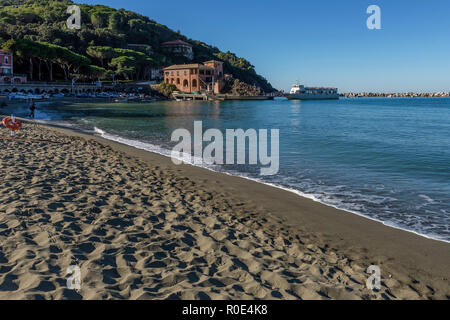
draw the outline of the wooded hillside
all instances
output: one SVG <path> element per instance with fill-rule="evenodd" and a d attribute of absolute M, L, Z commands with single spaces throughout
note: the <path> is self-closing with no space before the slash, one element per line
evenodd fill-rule
<path fill-rule="evenodd" d="M 180 39 L 193 45 L 195 63 L 213 59 L 224 61 L 224 73 L 231 73 L 237 78 L 251 85 L 256 85 L 266 92 L 270 92 L 274 90 L 268 81 L 256 73 L 250 62 L 230 52 L 222 52 L 217 48 L 197 40 L 193 40 L 145 16 L 122 9 L 118 10 L 101 5 L 91 5 L 77 4 L 81 9 L 81 30 L 69 30 L 66 25 L 66 20 L 70 16 L 66 11 L 69 6 L 77 3 L 67 0 L 2 0 L 0 7 L 0 46 L 16 53 L 16 72 L 32 75 L 33 80 L 64 80 L 75 76 L 90 79 L 110 79 L 113 73 L 118 79 L 141 80 L 150 78 L 150 68 L 190 62 L 184 57 L 164 52 L 161 47 L 162 42 Z M 128 44 L 143 44 L 151 47 L 129 47 Z"/>

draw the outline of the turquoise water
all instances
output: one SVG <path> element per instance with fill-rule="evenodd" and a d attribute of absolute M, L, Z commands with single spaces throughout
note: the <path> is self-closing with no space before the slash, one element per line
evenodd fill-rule
<path fill-rule="evenodd" d="M 450 99 L 342 99 L 338 101 L 289 101 L 282 99 L 273 101 L 187 102 L 166 102 L 147 104 L 94 104 L 38 107 L 37 116 L 42 119 L 56 121 L 93 131 L 107 138 L 159 153 L 168 154 L 171 147 L 170 137 L 173 130 L 179 128 L 192 129 L 194 120 L 203 120 L 203 128 L 237 129 L 280 129 L 280 170 L 276 176 L 259 177 L 259 166 L 214 166 L 212 169 L 256 179 L 285 188 L 324 203 L 381 221 L 388 225 L 394 226 L 440 240 L 450 241 Z"/>

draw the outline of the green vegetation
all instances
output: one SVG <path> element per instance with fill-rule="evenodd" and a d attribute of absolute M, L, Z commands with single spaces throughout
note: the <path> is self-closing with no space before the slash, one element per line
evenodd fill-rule
<path fill-rule="evenodd" d="M 2 48 L 14 53 L 17 58 L 24 63 L 28 63 L 29 67 L 29 76 L 32 80 L 35 62 L 38 64 L 38 79 L 42 81 L 42 64 L 46 64 L 50 80 L 53 80 L 53 66 L 54 64 L 58 65 L 64 74 L 64 79 L 68 81 L 69 74 L 75 74 L 82 68 L 89 66 L 91 62 L 91 60 L 64 47 L 43 42 L 39 42 L 23 39 L 16 40 L 8 40 L 2 44 Z"/>
<path fill-rule="evenodd" d="M 142 80 L 149 79 L 152 68 L 190 62 L 185 57 L 170 54 L 161 49 L 161 43 L 178 39 L 192 43 L 195 57 L 194 62 L 202 62 L 213 59 L 224 61 L 224 72 L 233 74 L 237 78 L 251 85 L 255 85 L 267 92 L 273 91 L 272 86 L 261 76 L 257 74 L 250 62 L 230 52 L 223 53 L 218 48 L 210 46 L 202 42 L 190 39 L 142 15 L 122 9 L 118 10 L 100 5 L 88 5 L 80 4 L 82 25 L 81 30 L 69 30 L 66 26 L 66 21 L 69 16 L 65 11 L 73 2 L 68 0 L 2 0 L 0 7 L 0 46 L 14 51 L 17 56 L 16 63 L 16 72 L 26 73 L 34 80 L 48 80 L 69 79 L 74 76 L 90 79 L 110 79 L 113 75 L 119 80 Z M 128 44 L 146 45 L 151 47 L 142 46 L 129 48 Z"/>
<path fill-rule="evenodd" d="M 165 96 L 168 97 L 175 91 L 177 90 L 177 89 L 176 85 L 172 84 L 162 83 L 160 83 L 157 88 L 158 91 Z"/>
<path fill-rule="evenodd" d="M 19 5 L 20 5 L 27 1 L 25 0 L 2 0 L 0 3 L 0 7 L 2 6 Z"/>

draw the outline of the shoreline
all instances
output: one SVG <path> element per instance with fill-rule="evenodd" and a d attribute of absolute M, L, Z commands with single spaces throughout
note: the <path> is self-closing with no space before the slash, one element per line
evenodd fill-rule
<path fill-rule="evenodd" d="M 415 244 L 419 247 L 425 249 L 420 255 L 427 256 L 433 260 L 432 256 L 443 258 L 443 263 L 439 263 L 445 271 L 444 277 L 450 281 L 450 244 L 444 241 L 428 238 L 410 231 L 401 229 L 386 225 L 383 222 L 375 220 L 365 216 L 336 208 L 281 188 L 242 177 L 220 172 L 189 164 L 183 164 L 182 166 L 185 171 L 189 173 L 188 176 L 192 179 L 192 173 L 209 177 L 210 175 L 216 179 L 223 179 L 225 175 L 228 181 L 241 193 L 248 189 L 261 190 L 263 195 L 273 193 L 274 201 L 279 194 L 281 199 L 287 199 L 296 203 L 302 204 L 302 207 L 312 208 L 326 214 L 330 219 L 324 231 L 320 230 L 319 232 L 330 232 L 330 229 L 339 228 L 343 226 L 333 225 L 333 218 L 338 218 L 339 213 L 344 215 L 344 217 L 339 217 L 345 225 L 344 228 L 350 233 L 349 227 L 355 225 L 363 229 L 358 231 L 358 240 L 367 244 L 366 234 L 371 242 L 374 237 L 369 235 L 374 229 L 382 234 L 380 242 L 386 244 L 385 238 L 399 240 L 405 248 Z M 147 154 L 152 154 L 163 158 L 159 161 L 167 162 L 170 167 L 179 167 L 172 163 L 169 157 L 167 156 L 140 149 L 127 145 L 83 132 L 79 132 L 79 134 L 91 136 L 111 146 L 115 145 L 117 149 L 145 159 L 153 158 Z M 305 223 L 304 217 L 293 217 L 291 213 L 285 216 L 280 214 L 280 218 L 291 219 L 296 221 L 288 221 L 295 225 L 300 220 Z M 61 130 L 74 131 L 69 128 L 61 128 Z M 431 268 L 434 263 L 426 263 Z M 323 217 L 319 217 L 318 221 L 323 221 Z M 293 196 L 299 199 L 290 199 Z M 343 235 L 339 230 L 337 234 Z M 393 248 L 398 247 L 394 243 Z M 206 171 L 203 173 L 199 173 L 199 171 Z M 450 293 L 450 282 L 449 284 L 449 295 Z M 281 210 L 274 210 L 275 213 Z M 440 254 L 439 249 L 443 249 Z M 353 243 L 353 239 L 349 240 Z M 393 259 L 391 257 L 386 260 Z"/>
<path fill-rule="evenodd" d="M 314 198 L 314 195 L 306 194 L 298 190 L 266 182 L 253 178 L 237 175 L 223 171 L 217 171 L 211 168 L 191 163 L 184 163 L 183 166 L 189 166 L 214 173 L 220 175 L 224 175 L 235 178 L 246 180 L 285 192 L 291 193 L 305 201 L 311 201 L 320 205 L 322 205 L 338 211 L 342 211 L 348 214 L 355 215 L 359 217 L 382 225 L 387 228 L 390 228 L 404 232 L 409 233 L 424 239 L 450 244 L 450 241 L 432 238 L 432 237 L 399 227 L 386 224 L 384 221 L 369 217 L 358 212 L 340 208 L 320 201 Z M 91 133 L 78 128 L 67 127 L 60 125 L 54 125 L 48 122 L 42 123 L 42 125 L 61 130 L 72 132 L 72 134 L 78 134 L 103 140 L 103 143 L 109 144 L 111 142 L 125 147 L 143 151 L 147 153 L 155 154 L 164 158 L 169 162 L 171 161 L 169 156 L 165 154 L 141 148 L 114 140 L 106 138 L 98 134 Z M 130 139 L 117 136 L 128 141 Z"/>
<path fill-rule="evenodd" d="M 247 205 L 251 203 L 257 214 L 255 224 L 259 218 L 271 220 L 282 230 L 289 230 L 288 234 L 294 237 L 300 235 L 301 239 L 306 234 L 313 239 L 313 243 L 320 243 L 319 248 L 332 248 L 338 254 L 362 267 L 360 276 L 365 277 L 365 269 L 372 264 L 380 265 L 383 274 L 393 275 L 398 282 L 410 280 L 414 283 L 425 283 L 437 291 L 439 287 L 450 294 L 450 286 L 448 282 L 450 275 L 450 244 L 441 241 L 428 239 L 410 232 L 394 228 L 361 216 L 331 207 L 282 189 L 240 177 L 233 176 L 186 164 L 175 166 L 168 157 L 136 148 L 73 129 L 49 126 L 43 126 L 61 134 L 97 142 L 125 155 L 150 163 L 164 171 L 175 172 L 181 176 L 187 178 L 203 189 L 214 190 L 236 203 Z M 383 279 L 386 283 L 391 279 Z"/>
<path fill-rule="evenodd" d="M 314 194 L 308 194 L 296 189 L 290 187 L 264 181 L 260 179 L 237 174 L 231 172 L 215 170 L 216 169 L 206 166 L 191 163 L 186 164 L 213 172 L 230 176 L 244 179 L 258 183 L 294 194 L 302 198 L 307 199 L 334 209 L 344 211 L 381 224 L 386 227 L 410 233 L 423 238 L 450 244 L 450 240 L 441 239 L 412 230 L 406 229 L 400 226 L 391 225 L 382 220 L 371 217 L 357 211 L 345 208 L 341 208 L 335 205 L 324 202 L 316 198 Z M 120 136 L 114 135 L 97 128 L 90 130 L 83 129 L 75 126 L 65 126 L 61 124 L 52 123 L 53 120 L 35 120 L 39 124 L 55 128 L 65 129 L 85 134 L 89 136 L 93 136 L 98 137 L 106 141 L 110 141 L 124 145 L 133 148 L 156 154 L 165 157 L 170 161 L 170 150 L 165 149 L 153 144 Z M 90 99 L 73 97 L 75 98 L 61 98 L 56 100 L 42 101 L 37 102 L 44 105 L 56 103 L 57 104 L 65 104 L 96 103 L 115 103 L 110 99 L 94 98 Z M 0 110 L 0 116 L 5 117 L 2 111 L 9 107 L 27 108 L 27 104 L 18 101 Z M 136 145 L 131 143 L 151 146 L 151 149 Z M 387 99 L 386 97 L 361 97 L 364 98 L 380 98 Z M 432 98 L 439 99 L 439 97 L 429 97 Z M 31 119 L 21 119 L 27 121 Z"/>
<path fill-rule="evenodd" d="M 245 176 L 225 171 L 219 171 L 207 166 L 197 165 L 193 163 L 186 163 L 188 165 L 213 172 L 243 179 L 258 183 L 287 192 L 294 194 L 300 197 L 317 203 L 331 208 L 349 213 L 371 221 L 379 223 L 386 227 L 410 233 L 426 239 L 450 244 L 450 240 L 439 239 L 434 237 L 398 226 L 388 224 L 384 221 L 365 215 L 357 211 L 345 208 L 340 208 L 337 206 L 323 202 L 316 198 L 314 194 L 308 194 L 296 189 L 268 182 L 255 178 Z M 169 154 L 170 150 L 164 149 L 156 145 L 146 142 L 135 140 L 120 136 L 113 135 L 100 129 L 95 128 L 91 131 L 73 126 L 65 126 L 60 124 L 52 123 L 52 120 L 37 120 L 36 122 L 42 125 L 55 128 L 77 132 L 90 136 L 97 137 L 106 141 L 109 141 L 147 152 L 156 154 L 165 157 L 169 162 L 171 158 Z M 91 101 L 86 101 L 90 99 L 74 98 L 64 98 L 54 101 L 43 101 L 38 103 L 47 104 L 55 103 L 70 104 L 76 104 L 86 102 L 115 103 L 110 100 L 105 100 L 99 99 Z M 131 142 L 143 145 L 150 145 L 155 148 L 150 149 L 131 144 Z M 28 107 L 22 103 L 17 103 L 13 106 Z M 2 110 L 0 108 L 0 116 L 5 118 L 6 114 L 2 114 Z M 26 121 L 31 119 L 19 118 Z M 166 153 L 158 150 L 168 151 Z M 118 137 L 114 140 L 112 137 Z M 110 135 L 111 138 L 105 137 Z"/>
<path fill-rule="evenodd" d="M 334 215 L 340 213 L 345 215 L 345 223 L 350 222 L 349 224 L 354 225 L 364 226 L 363 234 L 369 234 L 371 229 L 384 230 L 383 234 L 396 237 L 398 232 L 398 236 L 404 238 L 401 239 L 404 244 L 409 243 L 408 239 L 418 244 L 418 247 L 428 247 L 424 254 L 435 245 L 447 250 L 447 254 L 442 256 L 448 263 L 442 264 L 447 273 L 447 278 L 450 282 L 450 246 L 449 242 L 430 238 L 412 231 L 406 230 L 392 226 L 386 225 L 382 222 L 360 214 L 334 207 L 304 196 L 294 191 L 290 191 L 277 186 L 244 177 L 234 175 L 224 172 L 218 172 L 211 169 L 190 164 L 182 164 L 184 170 L 190 173 L 192 172 L 205 171 L 203 176 L 209 176 L 210 174 L 217 179 L 221 176 L 225 176 L 231 180 L 237 179 L 233 184 L 235 185 L 239 184 L 241 193 L 249 187 L 250 189 L 263 190 L 263 194 L 272 193 L 283 195 L 279 198 L 291 198 L 291 195 L 298 198 L 298 202 L 302 202 L 305 207 L 315 207 L 314 209 Z M 109 145 L 110 142 L 121 150 L 146 159 L 150 158 L 144 154 L 153 154 L 162 158 L 162 162 L 170 162 L 170 166 L 179 167 L 173 164 L 168 156 L 137 148 L 97 136 L 82 132 L 79 133 L 83 135 L 85 134 L 102 140 Z M 294 218 L 290 214 L 286 216 L 280 215 L 281 218 Z M 67 128 L 60 128 L 63 130 L 73 131 L 73 129 Z M 132 152 L 133 149 L 144 152 Z M 246 183 L 256 184 L 254 187 Z M 323 229 L 329 230 L 331 226 Z M 193 170 L 185 169 L 191 167 Z M 297 202 L 295 198 L 291 200 Z"/>
<path fill-rule="evenodd" d="M 127 287 L 132 293 L 120 293 L 121 298 L 140 299 L 169 298 L 187 286 L 192 294 L 180 294 L 180 299 L 201 298 L 198 294 L 208 288 L 208 295 L 214 299 L 234 299 L 277 298 L 269 290 L 279 292 L 282 298 L 327 299 L 450 299 L 450 244 L 428 239 L 410 232 L 397 229 L 358 215 L 331 207 L 274 186 L 188 164 L 176 166 L 168 157 L 109 140 L 74 129 L 38 124 L 38 131 L 25 119 L 23 132 L 18 135 L 54 141 L 65 141 L 63 145 L 24 140 L 25 151 L 32 162 L 51 167 L 53 161 L 47 158 L 48 150 L 42 153 L 34 148 L 51 148 L 53 154 L 61 152 L 59 163 L 71 163 L 63 159 L 73 153 L 81 154 L 87 170 L 93 154 L 95 161 L 114 161 L 115 165 L 101 174 L 104 164 L 96 168 L 106 185 L 115 180 L 121 181 L 134 172 L 139 176 L 150 168 L 150 179 L 167 187 L 155 192 L 153 186 L 130 178 L 126 185 L 137 190 L 127 196 L 134 203 L 138 203 L 141 192 L 149 188 L 149 196 L 156 199 L 168 197 L 169 201 L 161 207 L 164 218 L 160 221 L 170 240 L 178 218 L 172 219 L 186 209 L 193 218 L 207 221 L 203 227 L 181 219 L 177 227 L 191 232 L 180 231 L 180 237 L 193 236 L 202 239 L 195 248 L 191 245 L 184 250 L 183 256 L 192 250 L 208 261 L 220 254 L 232 268 L 215 274 L 223 285 L 217 287 L 212 279 L 206 287 L 199 282 L 190 283 L 189 277 L 180 284 L 157 286 L 159 292 L 147 291 L 143 287 L 131 291 L 128 279 L 137 275 L 133 271 L 137 267 L 140 273 L 149 271 L 137 256 L 133 267 L 127 262 L 116 267 L 121 285 Z M 86 226 L 72 236 L 97 249 L 80 256 L 77 242 L 68 247 L 55 230 L 47 233 L 62 250 L 60 254 L 67 265 L 69 252 L 82 263 L 82 269 L 98 260 L 100 244 L 88 240 L 90 226 Z M 101 273 L 89 271 L 87 275 L 90 289 L 82 289 L 80 295 L 84 298 L 99 298 L 99 292 L 115 293 L 104 281 L 100 281 Z M 123 201 L 120 193 L 126 192 L 121 183 L 114 189 L 114 202 L 93 195 L 104 192 L 102 183 L 96 193 L 89 190 L 88 203 L 99 203 L 113 208 Z M 365 288 L 367 266 L 380 265 L 382 274 L 382 290 L 374 292 Z M 93 188 L 97 185 L 95 177 L 87 176 L 92 182 L 84 184 L 79 166 L 71 167 L 66 165 L 54 167 L 63 173 L 70 172 L 81 178 L 69 188 Z M 0 210 L 7 213 L 1 216 L 0 225 L 15 226 L 15 213 L 5 204 Z M 127 232 L 135 232 L 136 222 L 119 228 L 117 248 L 134 246 L 122 243 Z M 34 245 L 28 245 L 28 251 L 47 252 L 46 237 L 38 233 Z M 22 256 L 11 272 L 0 276 L 0 288 L 11 273 L 28 274 L 22 265 L 28 259 Z M 234 289 L 239 280 L 231 278 L 237 271 L 245 273 L 246 283 L 243 293 Z M 18 284 L 23 293 L 2 291 L 0 297 L 31 297 L 24 295 L 34 290 Z M 174 265 L 166 271 L 167 267 L 151 269 L 170 277 L 185 271 Z M 76 216 L 78 220 L 79 210 L 61 208 L 50 214 Z M 33 231 L 33 227 L 15 233 L 23 242 Z M 51 297 L 69 297 L 64 289 L 56 287 Z M 11 263 L 16 249 L 9 251 L 6 244 L 3 250 L 7 261 Z M 139 210 L 140 206 L 126 205 L 121 219 L 125 221 L 128 210 Z M 83 204 L 76 201 L 65 201 L 65 207 L 75 208 Z M 170 209 L 174 192 L 184 199 L 173 202 L 176 206 Z M 107 219 L 109 212 L 102 209 L 98 219 Z M 156 225 L 151 223 L 145 233 L 154 234 Z M 207 271 L 201 271 L 196 277 L 208 280 Z M 206 198 L 204 205 L 188 198 Z M 33 187 L 19 180 L 20 189 Z M 144 255 L 150 250 L 162 251 L 158 248 L 140 249 Z M 67 193 L 52 192 L 52 197 L 60 197 Z M 141 215 L 154 211 L 151 204 Z M 21 283 L 33 282 L 18 275 Z M 129 169 L 113 169 L 126 163 Z M 9 148 L 9 141 L 3 140 L 5 149 Z M 223 230 L 224 234 L 217 238 L 217 230 Z M 56 205 L 49 202 L 50 213 Z M 210 214 L 198 216 L 204 209 Z M 226 217 L 226 221 L 234 221 L 232 225 L 221 221 Z M 30 265 L 37 263 L 36 258 L 31 258 Z M 108 233 L 117 231 L 105 226 Z M 45 224 L 45 228 L 54 228 L 52 224 Z M 229 236 L 236 232 L 241 232 L 240 236 Z M 195 259 L 191 261 L 193 269 L 197 263 Z M 23 172 L 29 169 L 18 164 Z M 50 260 L 46 254 L 39 259 Z M 163 254 L 172 256 L 173 250 Z M 167 239 L 160 233 L 157 238 Z M 48 298 L 50 293 L 40 292 Z M 45 179 L 55 179 L 52 174 Z M 270 254 L 261 256 L 262 251 Z M 6 185 L 13 183 L 6 179 Z M 29 220 L 22 218 L 22 224 Z M 244 240 L 250 235 L 251 241 Z M 123 269 L 131 269 L 122 274 Z"/>
<path fill-rule="evenodd" d="M 193 163 L 186 163 L 189 165 L 217 173 L 248 180 L 281 190 L 292 193 L 302 198 L 310 200 L 315 202 L 335 209 L 344 211 L 358 216 L 381 224 L 387 227 L 406 232 L 408 232 L 426 239 L 437 241 L 450 244 L 450 240 L 439 239 L 437 238 L 411 230 L 406 229 L 399 226 L 387 224 L 386 222 L 363 214 L 359 212 L 344 208 L 340 208 L 337 206 L 323 202 L 316 198 L 314 194 L 308 194 L 296 189 L 268 182 L 255 178 L 245 176 L 225 171 L 219 171 L 207 166 L 197 165 Z M 93 133 L 78 128 L 67 126 L 54 125 L 50 122 L 42 122 L 42 124 L 52 126 L 58 127 L 65 129 L 79 131 L 83 133 L 101 138 L 110 141 L 128 146 L 133 148 L 160 155 L 170 160 L 170 156 L 166 153 L 153 149 L 151 150 L 131 144 L 131 142 L 138 143 L 145 145 L 149 145 L 165 151 L 170 152 L 170 150 L 164 149 L 156 145 L 152 145 L 151 143 L 134 140 L 120 136 L 112 135 L 100 129 L 95 128 Z M 117 137 L 116 139 L 106 137 L 106 136 Z M 129 143 L 124 142 L 126 139 Z"/>

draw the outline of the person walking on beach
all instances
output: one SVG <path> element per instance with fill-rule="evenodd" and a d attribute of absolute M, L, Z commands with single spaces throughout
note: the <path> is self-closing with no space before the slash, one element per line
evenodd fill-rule
<path fill-rule="evenodd" d="M 35 109 L 36 109 L 34 101 L 32 101 L 32 103 L 30 107 L 30 116 L 33 120 L 35 116 Z"/>

